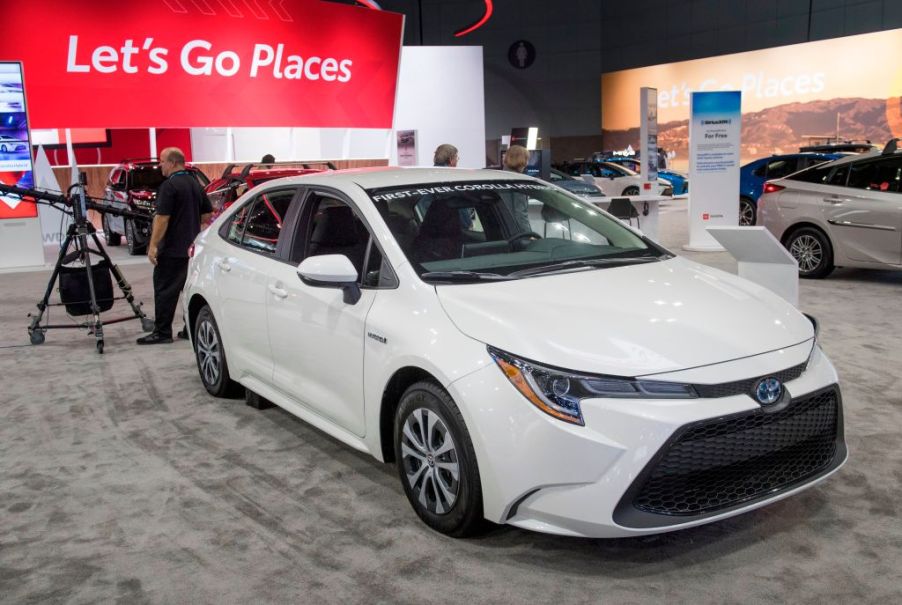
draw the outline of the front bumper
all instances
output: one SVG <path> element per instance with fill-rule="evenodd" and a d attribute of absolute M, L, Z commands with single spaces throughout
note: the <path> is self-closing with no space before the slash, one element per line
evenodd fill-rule
<path fill-rule="evenodd" d="M 586 537 L 619 537 L 658 533 L 694 526 L 732 516 L 789 496 L 820 481 L 840 467 L 847 457 L 842 434 L 841 403 L 837 386 L 835 446 L 828 462 L 801 476 L 769 486 L 738 501 L 719 501 L 714 508 L 702 506 L 666 514 L 636 507 L 636 498 L 664 453 L 695 424 L 763 413 L 761 406 L 746 394 L 712 399 L 673 399 L 667 400 L 599 399 L 582 401 L 585 427 L 566 424 L 537 410 L 516 391 L 494 364 L 450 384 L 450 391 L 464 415 L 474 443 L 482 482 L 485 515 L 489 520 L 543 532 Z M 836 371 L 817 346 L 804 373 L 785 385 L 792 399 L 787 408 L 837 383 Z M 729 440 L 719 445 L 734 453 L 742 449 L 741 435 L 733 449 Z M 763 362 L 759 357 L 750 376 L 759 374 Z M 720 374 L 715 368 L 710 383 L 716 383 Z M 760 373 L 775 372 L 781 367 L 772 367 Z"/>

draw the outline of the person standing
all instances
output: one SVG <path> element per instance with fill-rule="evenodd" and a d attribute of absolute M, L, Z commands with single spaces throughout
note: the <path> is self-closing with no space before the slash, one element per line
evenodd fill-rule
<path fill-rule="evenodd" d="M 528 196 L 521 192 L 504 192 L 501 196 L 516 221 L 518 233 L 531 233 L 532 229 L 529 221 Z M 504 170 L 523 174 L 529 162 L 529 151 L 521 145 L 511 145 L 504 156 Z"/>
<path fill-rule="evenodd" d="M 172 343 L 172 324 L 176 311 L 179 295 L 186 281 L 189 257 L 188 250 L 203 225 L 209 223 L 212 213 L 212 205 L 197 180 L 185 167 L 185 156 L 179 148 L 170 147 L 163 150 L 160 155 L 160 166 L 165 179 L 158 192 L 150 242 L 148 248 L 148 258 L 154 266 L 153 283 L 154 287 L 155 319 L 154 329 L 151 334 L 137 339 L 139 345 Z"/>
<path fill-rule="evenodd" d="M 441 144 L 436 149 L 434 153 L 434 166 L 443 167 L 457 167 L 459 158 L 458 153 L 458 149 L 454 146 L 450 144 Z"/>

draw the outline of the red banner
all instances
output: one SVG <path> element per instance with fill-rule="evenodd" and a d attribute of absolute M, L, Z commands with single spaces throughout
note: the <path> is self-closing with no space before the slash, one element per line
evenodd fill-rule
<path fill-rule="evenodd" d="M 79 128 L 275 126 L 391 128 L 403 25 L 403 15 L 317 0 L 98 0 L 83 3 L 66 0 L 18 2 L 0 39 L 0 60 L 23 60 L 30 123 L 33 128 Z"/>

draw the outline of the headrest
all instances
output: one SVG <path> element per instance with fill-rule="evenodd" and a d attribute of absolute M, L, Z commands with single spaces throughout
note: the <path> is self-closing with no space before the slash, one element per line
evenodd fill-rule
<path fill-rule="evenodd" d="M 434 201 L 429 207 L 424 218 L 420 233 L 425 236 L 433 238 L 458 238 L 462 236 L 462 229 L 459 209 L 448 204 L 446 199 L 439 199 Z"/>
<path fill-rule="evenodd" d="M 548 223 L 560 223 L 569 220 L 571 217 L 564 213 L 552 207 L 547 204 L 543 204 L 541 211 L 541 215 L 544 221 Z"/>
<path fill-rule="evenodd" d="M 317 212 L 316 223 L 311 239 L 312 243 L 328 246 L 348 246 L 355 245 L 358 241 L 356 221 L 351 208 L 344 206 L 329 206 L 321 209 Z"/>

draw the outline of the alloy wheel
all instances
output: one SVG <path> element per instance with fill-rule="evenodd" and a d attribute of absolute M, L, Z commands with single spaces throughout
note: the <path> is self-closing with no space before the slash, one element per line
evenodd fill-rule
<path fill-rule="evenodd" d="M 441 417 L 433 411 L 425 408 L 417 408 L 404 420 L 401 444 L 402 462 L 405 476 L 420 505 L 426 510 L 434 514 L 440 515 L 448 513 L 454 506 L 457 500 L 460 487 L 460 469 L 456 445 L 447 426 Z"/>
<path fill-rule="evenodd" d="M 808 273 L 814 271 L 821 263 L 823 259 L 823 248 L 820 241 L 811 235 L 803 234 L 793 240 L 790 247 L 790 254 L 798 261 L 801 272 Z"/>
<path fill-rule="evenodd" d="M 198 327 L 197 336 L 197 353 L 199 365 L 205 382 L 209 385 L 215 385 L 219 379 L 221 371 L 221 362 L 222 358 L 219 341 L 214 327 L 209 321 L 203 320 Z"/>
<path fill-rule="evenodd" d="M 745 200 L 740 200 L 739 225 L 742 226 L 751 226 L 755 224 L 755 210 L 753 205 L 749 202 Z"/>

